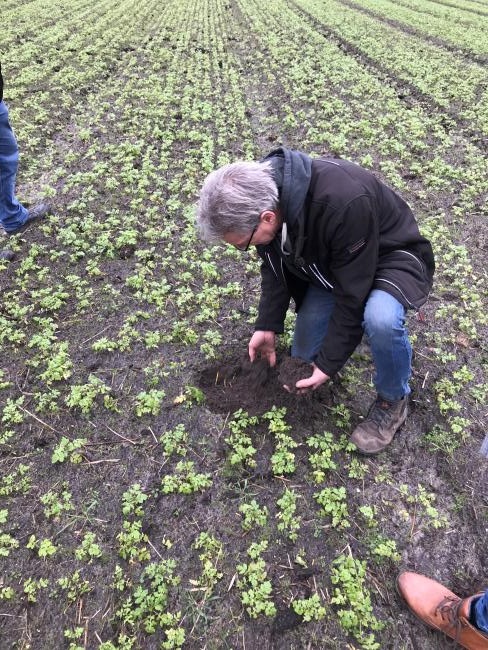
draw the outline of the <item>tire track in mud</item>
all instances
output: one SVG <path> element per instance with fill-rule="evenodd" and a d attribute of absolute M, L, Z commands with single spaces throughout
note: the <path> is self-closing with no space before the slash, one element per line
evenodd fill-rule
<path fill-rule="evenodd" d="M 425 111 L 429 113 L 433 112 L 439 115 L 447 115 L 455 124 L 457 129 L 469 137 L 472 143 L 478 148 L 480 155 L 484 155 L 488 147 L 488 140 L 473 123 L 464 118 L 460 117 L 458 111 L 443 106 L 431 96 L 421 90 L 412 82 L 395 75 L 390 68 L 381 64 L 352 42 L 346 39 L 336 30 L 324 24 L 311 13 L 302 7 L 294 0 L 288 0 L 288 5 L 293 8 L 296 13 L 304 18 L 316 31 L 329 41 L 333 40 L 344 53 L 353 57 L 373 76 L 396 90 L 398 98 L 407 105 L 411 105 L 415 103 L 420 103 Z M 479 92 L 481 97 L 481 88 Z"/>
<path fill-rule="evenodd" d="M 445 7 L 451 7 L 462 11 L 466 11 L 480 15 L 488 16 L 488 11 L 478 10 L 471 8 L 465 7 L 461 7 L 455 4 L 447 2 L 444 2 L 440 0 L 429 0 L 433 3 Z M 473 3 L 478 4 L 483 7 L 488 7 L 484 2 L 480 2 L 477 0 L 471 0 Z"/>
<path fill-rule="evenodd" d="M 430 35 L 415 28 L 399 20 L 389 18 L 381 13 L 360 5 L 352 0 L 337 0 L 341 4 L 360 13 L 368 16 L 381 23 L 388 25 L 394 29 L 416 38 L 436 47 L 440 48 L 466 60 L 466 62 L 484 65 L 488 62 L 488 55 L 476 53 L 465 49 L 462 45 L 458 45 L 444 40 L 438 37 Z"/>
<path fill-rule="evenodd" d="M 410 10 L 420 14 L 425 14 L 433 16 L 440 18 L 439 14 L 436 14 L 434 10 L 426 7 L 413 7 L 409 4 L 407 0 L 396 0 L 396 4 L 397 4 Z M 459 7 L 453 4 L 438 2 L 435 0 L 428 0 L 433 4 L 438 4 L 444 7 L 456 9 L 460 11 L 464 11 L 476 14 L 474 15 L 487 16 L 488 18 L 488 11 L 486 12 L 476 10 L 464 7 Z"/>
<path fill-rule="evenodd" d="M 229 34 L 229 45 L 241 69 L 246 72 L 241 76 L 248 120 L 260 151 L 265 151 L 282 144 L 286 146 L 290 144 L 287 140 L 283 126 L 283 122 L 286 117 L 286 113 L 283 109 L 283 103 L 280 98 L 285 97 L 289 98 L 288 92 L 278 76 L 274 75 L 266 80 L 266 92 L 263 92 L 263 78 L 262 69 L 250 61 L 250 53 L 264 51 L 263 45 L 258 35 L 250 29 L 246 16 L 238 2 L 232 2 L 232 30 Z M 281 120 L 280 131 L 280 138 L 278 138 L 274 128 L 267 123 L 271 114 Z"/>

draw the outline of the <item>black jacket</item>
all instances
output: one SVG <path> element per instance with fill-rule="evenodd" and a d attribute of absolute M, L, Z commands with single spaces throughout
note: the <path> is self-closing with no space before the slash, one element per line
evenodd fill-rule
<path fill-rule="evenodd" d="M 351 162 L 335 159 L 312 159 L 300 152 L 280 148 L 270 153 L 265 160 L 271 160 L 279 190 L 281 212 L 287 231 L 286 242 L 282 245 L 280 232 L 272 243 L 255 247 L 263 261 L 261 268 L 262 290 L 256 329 L 282 333 L 286 311 L 293 296 L 298 312 L 308 286 L 312 283 L 332 292 L 336 300 L 328 330 L 315 364 L 330 377 L 341 369 L 362 338 L 362 325 L 365 303 L 371 290 L 376 287 L 391 294 L 407 308 L 419 308 L 426 300 L 431 287 L 435 265 L 432 249 L 428 240 L 421 236 L 412 211 L 402 198 L 381 182 L 370 172 Z"/>
<path fill-rule="evenodd" d="M 1 71 L 1 62 L 0 65 L 0 101 L 4 100 L 3 99 L 3 79 Z"/>

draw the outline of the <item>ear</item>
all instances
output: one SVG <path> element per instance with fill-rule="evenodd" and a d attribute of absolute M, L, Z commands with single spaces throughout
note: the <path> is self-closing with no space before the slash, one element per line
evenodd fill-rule
<path fill-rule="evenodd" d="M 260 215 L 260 221 L 267 223 L 272 224 L 276 223 L 277 217 L 277 215 L 275 211 L 269 210 L 264 210 Z"/>

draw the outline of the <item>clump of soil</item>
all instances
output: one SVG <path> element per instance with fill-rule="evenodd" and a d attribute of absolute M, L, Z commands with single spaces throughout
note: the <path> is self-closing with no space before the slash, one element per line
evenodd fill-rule
<path fill-rule="evenodd" d="M 252 414 L 256 413 L 261 410 L 266 410 L 267 401 L 271 400 L 272 403 L 278 387 L 275 369 L 270 367 L 266 360 L 257 360 L 252 364 L 246 355 L 238 359 L 225 359 L 218 364 L 204 369 L 199 376 L 198 385 L 205 393 L 207 400 L 207 407 L 211 410 L 217 412 L 232 412 L 241 408 Z"/>
<path fill-rule="evenodd" d="M 242 361 L 241 371 L 243 383 L 252 385 L 257 388 L 263 387 L 268 384 L 272 374 L 272 370 L 267 361 L 262 359 L 253 361 L 252 364 L 247 357 Z"/>
<path fill-rule="evenodd" d="M 301 360 L 288 357 L 279 358 L 275 367 L 270 367 L 266 360 L 260 359 L 251 363 L 247 355 L 236 358 L 223 359 L 217 364 L 202 370 L 196 382 L 206 395 L 206 406 L 212 411 L 220 413 L 230 413 L 242 409 L 253 415 L 260 415 L 274 406 L 286 406 L 289 414 L 296 413 L 302 423 L 306 420 L 312 420 L 318 408 L 310 408 L 312 401 L 317 407 L 326 400 L 324 391 L 316 391 L 300 395 L 295 391 L 291 393 L 284 389 L 284 385 L 294 387 L 297 380 L 311 376 L 311 365 Z"/>
<path fill-rule="evenodd" d="M 297 381 L 310 377 L 313 371 L 310 363 L 298 358 L 286 357 L 281 363 L 279 369 L 278 380 L 283 386 L 287 386 L 289 391 L 296 394 L 297 390 L 295 386 Z"/>
<path fill-rule="evenodd" d="M 303 617 L 299 615 L 291 608 L 287 608 L 282 610 L 278 611 L 274 619 L 272 629 L 272 635 L 280 634 L 287 630 L 293 629 L 299 625 L 303 622 Z"/>

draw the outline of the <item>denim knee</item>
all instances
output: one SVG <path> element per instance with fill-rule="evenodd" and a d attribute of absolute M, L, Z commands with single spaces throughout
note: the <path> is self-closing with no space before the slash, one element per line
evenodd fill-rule
<path fill-rule="evenodd" d="M 293 357 L 298 357 L 306 361 L 312 362 L 315 358 L 322 346 L 326 333 L 335 302 L 333 294 L 317 287 L 310 285 L 297 315 L 295 330 L 291 353 Z"/>
<path fill-rule="evenodd" d="M 394 298 L 388 294 L 381 296 L 375 296 L 372 291 L 371 298 L 367 301 L 364 313 L 363 327 L 367 336 L 370 340 L 374 339 L 378 343 L 381 341 L 390 341 L 393 335 L 404 331 L 405 321 L 405 308 Z M 385 294 L 384 291 L 379 293 Z"/>

